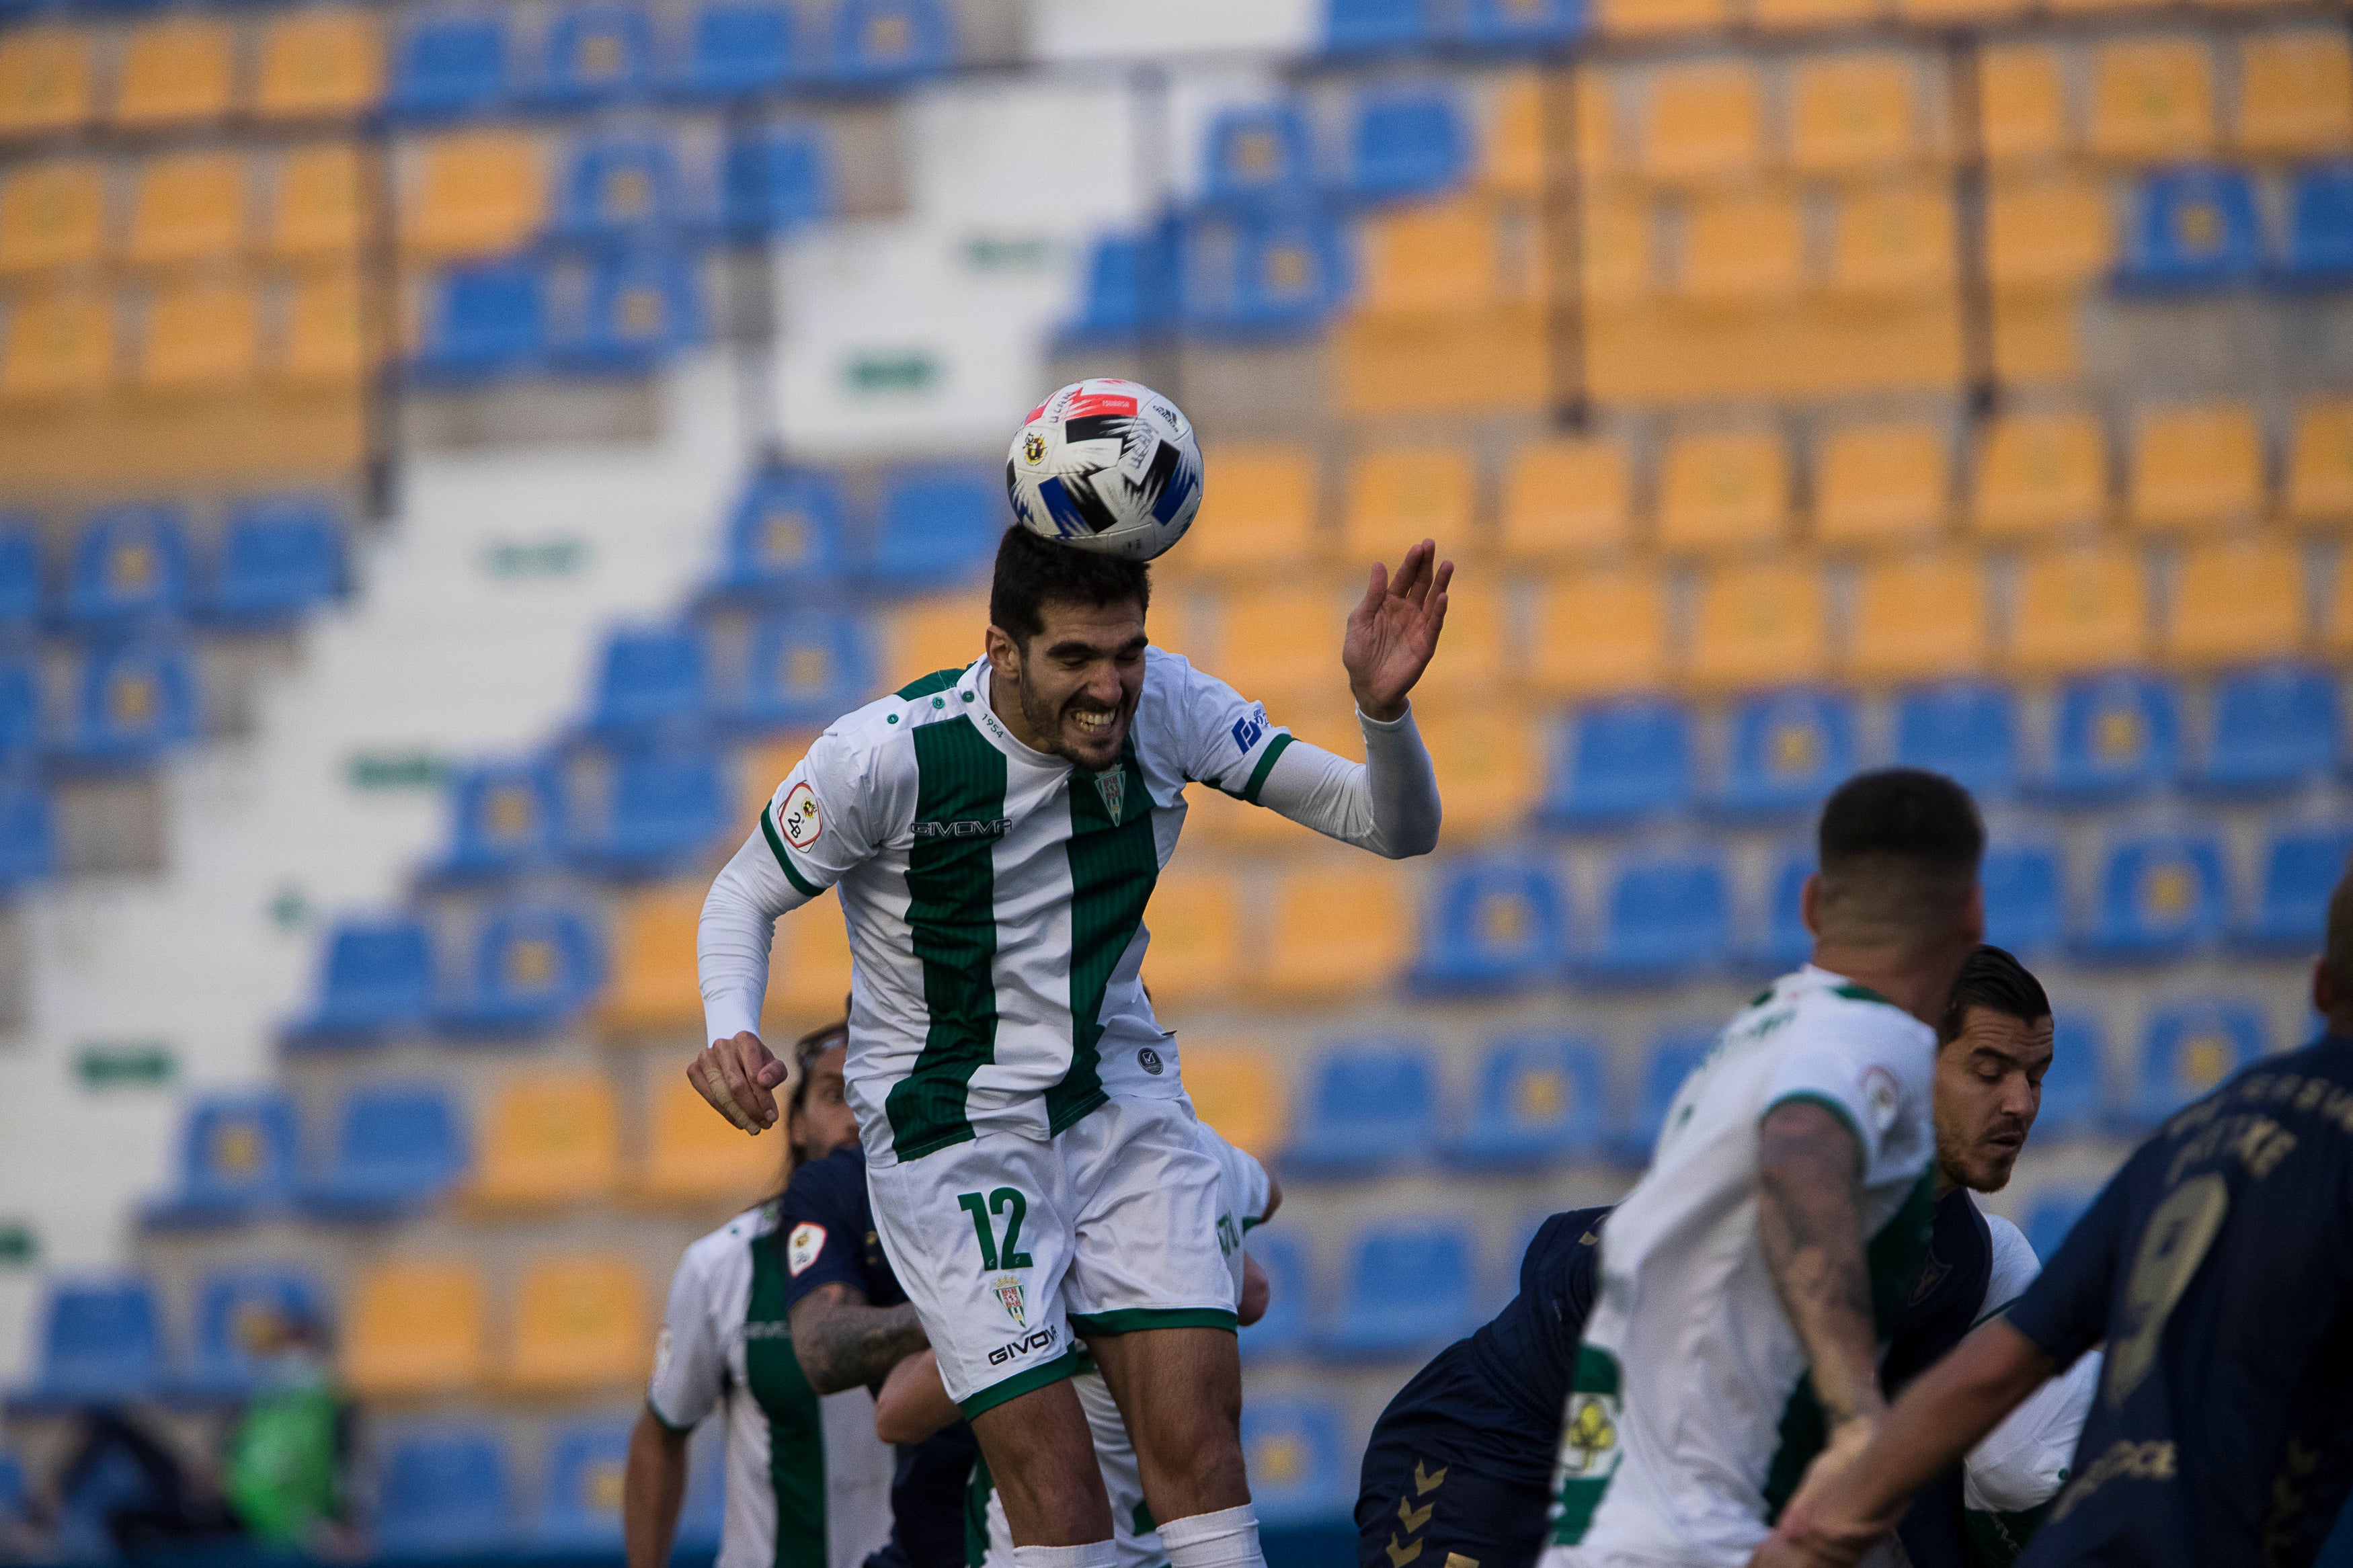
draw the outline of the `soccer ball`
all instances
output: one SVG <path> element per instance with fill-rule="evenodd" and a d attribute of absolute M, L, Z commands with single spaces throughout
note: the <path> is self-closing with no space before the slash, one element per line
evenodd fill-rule
<path fill-rule="evenodd" d="M 1171 401 L 1135 382 L 1097 377 L 1062 387 L 1032 411 L 1013 441 L 1006 467 L 1010 506 L 1022 525 L 1043 537 L 1081 549 L 1140 560 L 1155 559 L 1183 537 L 1199 508 L 1203 479 L 1202 458 L 1190 424 Z"/>

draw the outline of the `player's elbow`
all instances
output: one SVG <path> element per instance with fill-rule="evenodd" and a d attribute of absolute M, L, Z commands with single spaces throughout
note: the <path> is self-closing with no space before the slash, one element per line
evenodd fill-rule
<path fill-rule="evenodd" d="M 1388 859 L 1399 860 L 1430 855 L 1437 847 L 1440 836 L 1440 821 L 1433 816 L 1425 827 L 1420 825 L 1382 832 L 1372 846 L 1376 853 Z"/>
<path fill-rule="evenodd" d="M 876 1401 L 876 1433 L 881 1442 L 894 1446 L 912 1445 L 922 1441 L 931 1434 L 911 1408 L 912 1402 L 897 1396 L 886 1386 L 885 1393 Z"/>

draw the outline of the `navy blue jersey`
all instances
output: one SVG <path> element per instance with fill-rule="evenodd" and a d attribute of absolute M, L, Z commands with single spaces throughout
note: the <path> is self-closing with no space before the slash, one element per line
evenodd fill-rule
<path fill-rule="evenodd" d="M 2298 1565 L 2311 1563 L 2353 1479 L 2353 1038 L 2330 1037 L 2306 1049 L 2263 1062 L 2171 1119 L 2129 1158 L 2009 1314 L 2009 1321 L 2063 1369 L 2105 1341 L 2104 1373 L 2065 1486 L 2022 1562 L 2032 1564 Z"/>
<path fill-rule="evenodd" d="M 1915 1287 L 1894 1314 L 1890 1348 L 1882 1364 L 1882 1384 L 1889 1398 L 1964 1338 L 1987 1306 L 1987 1291 L 1993 1269 L 1989 1227 L 1968 1190 L 1957 1188 L 1937 1201 L 1929 1247 Z M 1922 1488 L 1897 1531 L 1913 1568 L 1964 1568 L 1968 1560 L 1962 1468 L 1957 1465 Z"/>

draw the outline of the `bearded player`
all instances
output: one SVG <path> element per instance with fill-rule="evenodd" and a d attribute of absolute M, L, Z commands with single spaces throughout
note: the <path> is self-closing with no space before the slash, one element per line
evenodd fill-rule
<path fill-rule="evenodd" d="M 1149 556 L 1181 531 L 1198 500 L 1200 468 L 1189 428 L 1167 401 L 1132 383 L 1094 381 L 1062 389 L 1031 416 L 1008 462 L 1017 516 L 997 550 L 983 658 L 921 679 L 835 723 L 779 786 L 757 828 L 713 884 L 702 914 L 698 952 L 711 1045 L 689 1071 L 702 1093 L 748 1131 L 771 1124 L 779 1068 L 757 1035 L 774 920 L 838 886 L 854 958 L 848 1076 L 881 1242 L 916 1309 L 947 1392 L 972 1424 L 1005 1510 L 1018 1568 L 1113 1568 L 1113 1521 L 1073 1376 L 1083 1342 L 1117 1402 L 1171 1568 L 1253 1568 L 1261 1562 L 1240 1441 L 1235 1287 L 1216 1234 L 1220 1172 L 1200 1147 L 1174 1038 L 1158 1026 L 1140 984 L 1145 904 L 1183 825 L 1185 785 L 1204 783 L 1388 858 L 1428 853 L 1440 827 L 1435 777 L 1407 704 L 1440 639 L 1451 570 L 1425 540 L 1389 574 L 1377 563 L 1346 623 L 1341 650 L 1367 751 L 1362 765 L 1297 741 L 1229 687 L 1148 643 Z"/>

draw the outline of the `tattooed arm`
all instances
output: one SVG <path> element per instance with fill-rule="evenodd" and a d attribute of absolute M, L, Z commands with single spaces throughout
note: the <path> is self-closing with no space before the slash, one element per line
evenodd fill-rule
<path fill-rule="evenodd" d="M 1833 1431 L 1857 1416 L 1876 1419 L 1885 1406 L 1875 1375 L 1877 1346 L 1858 1196 L 1859 1147 L 1848 1126 L 1820 1103 L 1791 1100 L 1772 1107 L 1761 1122 L 1759 1144 L 1759 1233 L 1769 1273 L 1810 1362 L 1815 1394 Z"/>
<path fill-rule="evenodd" d="M 849 1285 L 835 1282 L 819 1286 L 790 1309 L 787 1321 L 797 1359 L 811 1388 L 820 1395 L 879 1383 L 900 1360 L 928 1346 L 927 1337 L 911 1302 L 881 1309 L 868 1305 L 863 1293 Z"/>

